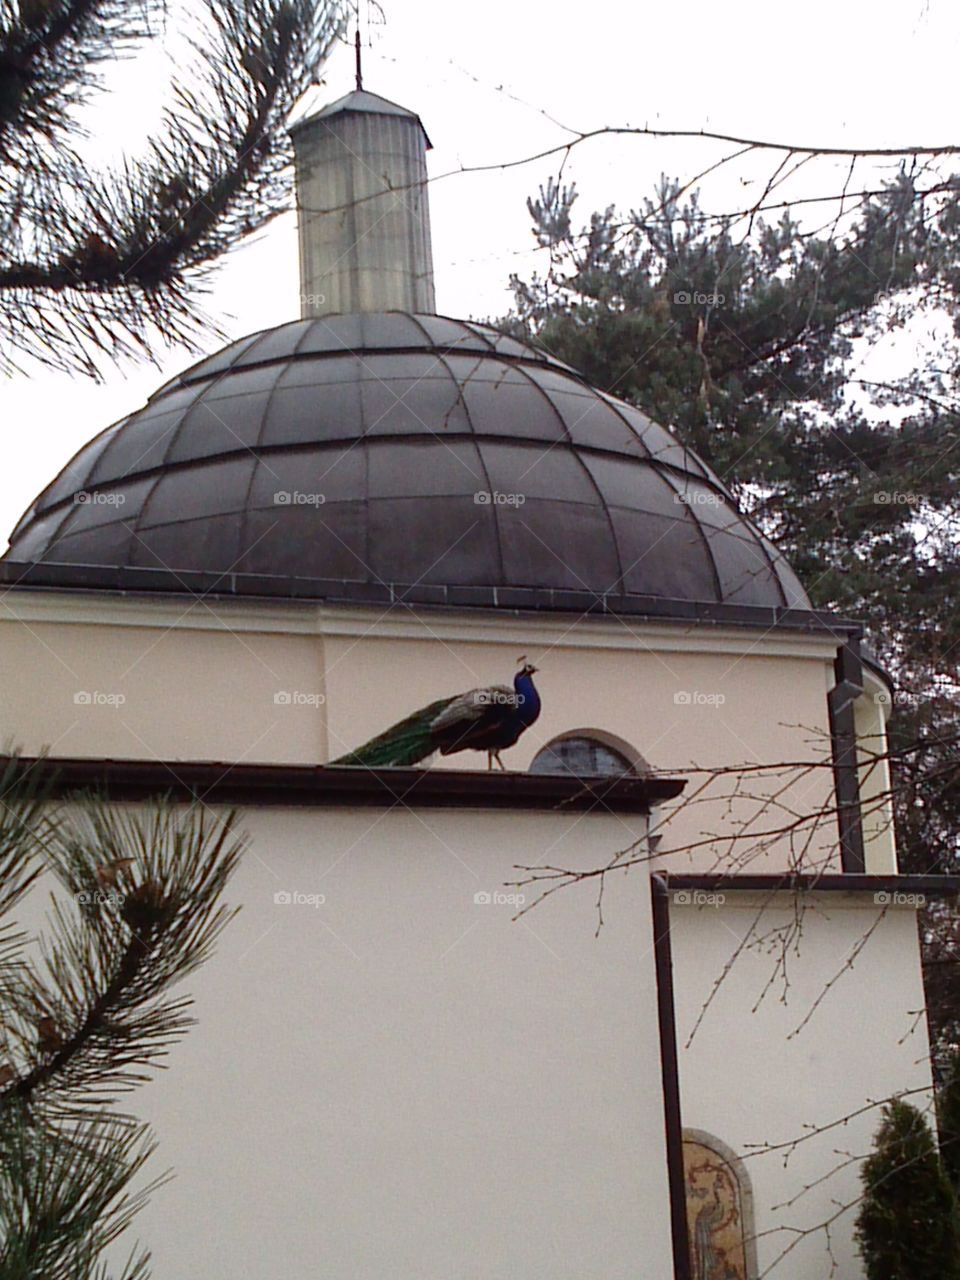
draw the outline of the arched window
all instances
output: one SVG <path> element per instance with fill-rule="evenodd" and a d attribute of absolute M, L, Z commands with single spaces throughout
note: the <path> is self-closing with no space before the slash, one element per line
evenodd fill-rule
<path fill-rule="evenodd" d="M 559 735 L 546 744 L 532 760 L 529 772 L 544 774 L 560 774 L 579 777 L 619 776 L 626 774 L 636 775 L 649 772 L 649 767 L 631 745 L 601 730 L 577 729 Z"/>
<path fill-rule="evenodd" d="M 713 1280 L 716 1276 L 729 1280 L 755 1280 L 758 1275 L 752 1193 L 748 1175 L 742 1161 L 720 1140 L 700 1130 L 683 1129 L 683 1160 L 692 1280 Z"/>

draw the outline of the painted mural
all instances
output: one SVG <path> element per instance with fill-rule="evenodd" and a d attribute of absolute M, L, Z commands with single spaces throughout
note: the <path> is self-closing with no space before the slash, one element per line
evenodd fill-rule
<path fill-rule="evenodd" d="M 751 1280 L 747 1269 L 744 1216 L 742 1191 L 734 1168 L 723 1156 L 701 1142 L 685 1138 L 683 1144 L 687 1215 L 693 1280 Z"/>

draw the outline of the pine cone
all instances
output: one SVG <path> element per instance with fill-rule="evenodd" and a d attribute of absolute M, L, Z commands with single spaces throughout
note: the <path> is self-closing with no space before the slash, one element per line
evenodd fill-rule
<path fill-rule="evenodd" d="M 21 22 L 27 27 L 32 29 L 42 25 L 50 18 L 53 7 L 52 0 L 20 0 L 19 9 Z"/>
<path fill-rule="evenodd" d="M 124 858 L 111 863 L 98 865 L 95 869 L 95 875 L 102 888 L 108 888 L 116 886 L 119 876 L 135 865 L 134 859 Z"/>
<path fill-rule="evenodd" d="M 42 1053 L 52 1053 L 62 1047 L 63 1041 L 54 1019 L 48 1015 L 40 1018 L 37 1025 L 38 1033 L 38 1047 Z"/>
<path fill-rule="evenodd" d="M 162 885 L 154 880 L 148 880 L 125 898 L 121 911 L 123 919 L 137 935 L 149 932 L 165 919 L 168 909 Z"/>

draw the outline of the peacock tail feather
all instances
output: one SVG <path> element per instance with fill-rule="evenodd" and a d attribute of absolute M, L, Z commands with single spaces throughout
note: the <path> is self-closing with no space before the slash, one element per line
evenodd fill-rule
<path fill-rule="evenodd" d="M 374 768 L 411 766 L 417 764 L 437 749 L 432 734 L 432 724 L 438 714 L 454 701 L 455 697 L 446 697 L 427 705 L 394 725 L 356 749 L 330 762 L 331 766 L 348 766 Z"/>

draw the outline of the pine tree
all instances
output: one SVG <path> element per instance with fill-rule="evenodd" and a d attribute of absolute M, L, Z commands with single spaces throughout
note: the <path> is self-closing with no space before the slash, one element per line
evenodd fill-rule
<path fill-rule="evenodd" d="M 504 324 L 580 370 L 591 382 L 635 404 L 705 458 L 797 571 L 814 605 L 865 622 L 871 646 L 899 685 L 891 728 L 900 868 L 911 873 L 956 873 L 960 868 L 960 555 L 960 216 L 955 178 L 939 200 L 919 200 L 911 175 L 902 172 L 883 195 L 866 200 L 842 227 L 810 232 L 786 216 L 777 224 L 734 225 L 730 218 L 711 216 L 669 180 L 626 217 L 604 209 L 577 232 L 573 217 L 576 189 L 549 184 L 528 204 L 538 244 L 551 251 L 546 275 L 512 280 L 516 309 Z M 954 907 L 934 902 L 924 913 L 925 977 L 932 1032 L 941 1044 L 960 1039 L 959 917 Z M 883 385 L 863 381 L 860 366 L 865 344 L 928 318 L 942 327 L 902 375 Z"/>
<path fill-rule="evenodd" d="M 956 1195 L 960 1195 L 960 1051 L 954 1049 L 947 1061 L 943 1082 L 937 1093 L 937 1109 L 940 1151 L 942 1163 Z"/>
<path fill-rule="evenodd" d="M 173 82 L 162 125 L 137 157 L 100 170 L 85 152 L 81 110 L 104 86 L 103 69 L 160 36 L 169 17 L 163 0 L 2 0 L 0 8 L 0 373 L 19 368 L 24 354 L 54 367 L 99 376 L 99 356 L 139 355 L 166 341 L 194 346 L 207 321 L 196 307 L 212 264 L 286 206 L 290 147 L 284 126 L 289 113 L 317 73 L 342 25 L 347 7 L 338 0 L 203 0 L 180 15 L 189 25 L 193 60 Z"/>
<path fill-rule="evenodd" d="M 232 913 L 219 901 L 243 846 L 233 814 L 215 818 L 201 805 L 178 807 L 162 801 L 124 810 L 94 796 L 72 796 L 55 803 L 36 769 L 10 756 L 0 772 L 0 1108 L 0 1275 L 5 1280 L 109 1280 L 101 1255 L 128 1227 L 159 1182 L 133 1186 L 156 1145 L 147 1128 L 119 1105 L 120 1097 L 141 1083 L 190 1025 L 189 999 L 170 991 L 204 962 Z M 10 916 L 30 893 L 48 889 L 55 886 L 47 933 L 35 947 Z M 121 1274 L 122 1280 L 147 1280 L 150 1253 L 133 1248 Z"/>
<path fill-rule="evenodd" d="M 956 1280 L 960 1275 L 960 1246 L 958 1242 L 955 1199 L 949 1181 L 939 1161 L 930 1127 L 920 1111 L 899 1099 L 885 1106 L 873 1154 L 864 1162 L 861 1174 L 864 1192 L 856 1224 L 856 1236 L 865 1266 L 867 1280 Z"/>

